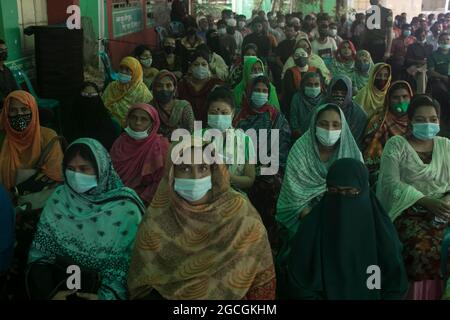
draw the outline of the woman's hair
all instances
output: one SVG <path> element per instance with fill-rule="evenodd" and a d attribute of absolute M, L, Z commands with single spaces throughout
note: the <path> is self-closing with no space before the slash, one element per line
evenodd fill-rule
<path fill-rule="evenodd" d="M 209 108 L 212 103 L 217 101 L 221 101 L 229 105 L 233 111 L 235 109 L 235 105 L 234 98 L 231 91 L 228 87 L 224 86 L 216 86 L 209 94 L 207 98 L 206 103 L 207 108 Z"/>
<path fill-rule="evenodd" d="M 403 82 L 398 82 L 400 83 L 395 83 L 389 88 L 388 95 L 389 102 L 394 91 L 401 89 L 403 89 L 407 90 L 408 94 L 410 94 L 410 89 L 407 84 Z M 411 97 L 412 99 L 412 96 Z"/>
<path fill-rule="evenodd" d="M 317 116 L 316 121 L 318 120 L 323 112 L 332 110 L 338 113 L 339 117 L 341 115 L 340 110 L 340 109 L 337 105 L 330 103 L 328 105 L 318 112 Z M 341 120 L 342 122 L 342 119 Z"/>
<path fill-rule="evenodd" d="M 324 78 L 320 69 L 317 69 L 317 70 L 309 72 L 306 73 L 302 78 L 300 86 L 303 88 L 304 88 L 306 84 L 306 80 L 317 77 L 319 78 L 322 89 L 323 91 L 324 82 Z"/>
<path fill-rule="evenodd" d="M 407 112 L 409 120 L 412 120 L 414 116 L 417 109 L 424 106 L 431 106 L 435 108 L 437 116 L 440 117 L 440 113 L 441 109 L 439 102 L 435 99 L 425 94 L 419 94 L 414 96 L 411 100 L 410 105 Z"/>
<path fill-rule="evenodd" d="M 258 52 L 258 48 L 256 44 L 252 43 L 248 43 L 247 45 L 242 48 L 242 56 L 244 56 L 246 51 L 250 50 L 251 49 L 255 50 L 256 54 Z"/>
<path fill-rule="evenodd" d="M 421 27 L 420 27 L 416 30 L 415 34 L 414 34 L 416 38 L 417 38 L 424 33 L 426 33 L 425 29 L 424 29 Z"/>
<path fill-rule="evenodd" d="M 265 76 L 258 76 L 252 81 L 251 90 L 252 91 L 253 91 L 255 86 L 259 83 L 263 83 L 267 86 L 268 90 L 268 96 L 270 100 L 271 89 L 270 84 L 270 80 Z"/>
<path fill-rule="evenodd" d="M 92 165 L 95 171 L 97 178 L 99 173 L 98 166 L 97 162 L 94 155 L 91 150 L 87 145 L 80 143 L 75 143 L 70 146 L 66 151 L 64 155 L 63 162 L 63 170 L 65 171 L 70 161 L 78 155 L 85 160 L 90 162 Z"/>
<path fill-rule="evenodd" d="M 209 57 L 208 53 L 207 53 L 203 50 L 195 50 L 195 51 L 192 57 L 191 62 L 194 62 L 196 59 L 201 58 L 205 59 L 209 66 Z"/>
<path fill-rule="evenodd" d="M 134 57 L 139 58 L 145 51 L 149 51 L 151 52 L 150 48 L 146 45 L 142 44 L 136 47 L 133 52 Z"/>

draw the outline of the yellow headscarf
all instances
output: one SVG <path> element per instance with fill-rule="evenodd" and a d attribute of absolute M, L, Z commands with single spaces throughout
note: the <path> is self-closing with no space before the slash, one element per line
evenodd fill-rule
<path fill-rule="evenodd" d="M 124 120 L 128 111 L 129 106 L 138 103 L 149 103 L 153 98 L 152 94 L 143 82 L 143 70 L 139 61 L 133 57 L 126 57 L 121 61 L 120 66 L 126 67 L 130 69 L 132 74 L 132 78 L 130 82 L 126 84 L 121 83 L 117 81 L 112 82 L 106 89 L 102 97 L 105 105 L 120 122 L 124 125 Z"/>
<path fill-rule="evenodd" d="M 378 63 L 372 68 L 370 73 L 368 82 L 366 86 L 360 90 L 356 96 L 355 95 L 354 101 L 360 105 L 366 112 L 369 118 L 376 113 L 384 108 L 384 101 L 392 80 L 391 65 L 384 63 Z M 387 82 L 384 88 L 380 91 L 374 84 L 375 80 L 378 73 L 382 68 L 388 68 L 389 72 L 389 77 Z"/>

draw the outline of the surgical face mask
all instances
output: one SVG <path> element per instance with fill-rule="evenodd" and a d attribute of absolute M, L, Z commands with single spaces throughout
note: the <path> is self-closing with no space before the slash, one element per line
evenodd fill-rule
<path fill-rule="evenodd" d="M 305 86 L 304 88 L 304 92 L 307 97 L 311 98 L 315 98 L 320 95 L 321 92 L 321 88 L 319 87 L 313 87 Z"/>
<path fill-rule="evenodd" d="M 369 71 L 370 67 L 370 63 L 364 62 L 358 62 L 357 60 L 356 67 L 363 73 L 367 73 Z"/>
<path fill-rule="evenodd" d="M 327 130 L 320 127 L 316 127 L 316 136 L 320 143 L 325 146 L 330 147 L 336 144 L 336 143 L 339 139 L 341 135 L 341 130 Z"/>
<path fill-rule="evenodd" d="M 240 21 L 238 22 L 238 26 L 241 30 L 242 29 L 246 26 L 246 22 L 244 21 Z"/>
<path fill-rule="evenodd" d="M 308 57 L 301 57 L 294 60 L 294 61 L 297 66 L 301 68 L 303 68 L 308 65 L 309 60 Z"/>
<path fill-rule="evenodd" d="M 67 183 L 68 183 L 72 189 L 78 193 L 84 193 L 98 186 L 97 180 L 97 177 L 94 175 L 89 175 L 77 172 L 68 169 L 67 168 L 65 172 L 66 174 Z"/>
<path fill-rule="evenodd" d="M 410 30 L 407 30 L 403 31 L 403 36 L 405 37 L 409 37 L 411 35 L 411 31 Z"/>
<path fill-rule="evenodd" d="M 10 125 L 15 131 L 22 132 L 27 128 L 30 123 L 32 119 L 32 113 L 28 113 L 30 114 L 22 114 L 14 116 L 9 116 L 9 119 Z"/>
<path fill-rule="evenodd" d="M 394 107 L 392 107 L 396 112 L 401 113 L 406 113 L 409 107 L 409 103 L 408 101 L 404 101 L 399 103 L 398 103 L 392 106 Z"/>
<path fill-rule="evenodd" d="M 250 78 L 253 79 L 258 78 L 256 77 L 264 76 L 264 73 L 260 72 L 262 73 L 255 73 L 250 75 Z"/>
<path fill-rule="evenodd" d="M 123 84 L 127 84 L 132 81 L 132 76 L 130 75 L 125 74 L 121 73 L 118 73 L 118 81 Z"/>
<path fill-rule="evenodd" d="M 173 97 L 174 93 L 173 91 L 169 90 L 159 90 L 155 92 L 155 98 L 158 103 L 164 105 L 171 101 Z"/>
<path fill-rule="evenodd" d="M 333 37 L 337 36 L 337 29 L 330 29 L 329 35 Z"/>
<path fill-rule="evenodd" d="M 202 65 L 198 66 L 194 66 L 192 69 L 192 73 L 194 77 L 195 78 L 199 80 L 203 80 L 209 77 L 210 75 L 209 68 L 204 66 L 200 66 Z"/>
<path fill-rule="evenodd" d="M 446 50 L 449 50 L 450 48 L 450 44 L 439 44 L 439 48 Z"/>
<path fill-rule="evenodd" d="M 232 126 L 232 115 L 209 115 L 208 113 L 208 125 L 212 128 L 213 128 L 217 129 L 223 132 L 227 129 L 231 128 Z"/>
<path fill-rule="evenodd" d="M 143 66 L 147 68 L 150 68 L 152 64 L 152 58 L 149 58 L 145 59 L 141 59 L 140 61 Z"/>
<path fill-rule="evenodd" d="M 132 130 L 129 126 L 124 129 L 124 130 L 130 137 L 136 140 L 142 140 L 147 138 L 149 134 L 148 135 L 148 130 L 139 132 Z"/>
<path fill-rule="evenodd" d="M 219 28 L 218 31 L 219 34 L 224 35 L 226 34 L 226 28 Z"/>
<path fill-rule="evenodd" d="M 435 123 L 414 123 L 412 124 L 413 130 L 413 136 L 420 140 L 430 140 L 434 138 L 440 130 L 440 125 Z"/>
<path fill-rule="evenodd" d="M 261 107 L 267 103 L 268 99 L 268 93 L 260 92 L 253 92 L 251 98 L 251 99 L 253 103 L 256 107 Z"/>
<path fill-rule="evenodd" d="M 196 179 L 174 178 L 174 189 L 177 193 L 180 196 L 186 200 L 191 202 L 200 200 L 202 198 L 212 189 L 212 185 L 211 176 L 207 176 L 200 179 Z"/>

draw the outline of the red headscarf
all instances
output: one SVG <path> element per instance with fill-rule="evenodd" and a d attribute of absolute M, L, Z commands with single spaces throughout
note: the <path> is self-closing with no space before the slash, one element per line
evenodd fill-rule
<path fill-rule="evenodd" d="M 354 45 L 351 41 L 342 41 L 338 48 L 338 49 L 336 52 L 336 57 L 337 61 L 342 62 L 340 63 L 346 62 L 351 60 L 355 61 L 356 59 L 356 49 Z M 351 57 L 343 57 L 341 53 L 341 51 L 345 44 L 349 44 L 352 53 Z"/>
<path fill-rule="evenodd" d="M 152 106 L 143 103 L 139 103 L 132 106 L 128 113 L 127 119 L 133 111 L 138 109 L 147 112 L 150 116 L 153 122 L 152 129 L 148 137 L 142 140 L 135 140 L 125 133 L 120 136 L 113 145 L 111 151 L 111 156 L 114 167 L 124 184 L 137 192 L 143 201 L 148 203 L 151 201 L 162 176 L 167 154 L 168 153 L 169 143 L 167 139 L 157 133 L 160 126 L 160 121 L 157 110 Z"/>

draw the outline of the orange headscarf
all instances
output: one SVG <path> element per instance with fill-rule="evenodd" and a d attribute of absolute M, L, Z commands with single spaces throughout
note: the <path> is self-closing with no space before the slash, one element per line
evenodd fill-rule
<path fill-rule="evenodd" d="M 0 116 L 0 123 L 1 129 L 6 135 L 0 153 L 0 183 L 9 189 L 15 186 L 16 176 L 18 169 L 31 169 L 35 165 L 39 158 L 44 147 L 43 142 L 51 140 L 51 135 L 56 136 L 54 131 L 40 127 L 38 107 L 35 98 L 26 91 L 18 90 L 9 94 L 5 100 L 3 109 Z M 16 99 L 29 108 L 32 114 L 31 122 L 23 132 L 18 132 L 11 127 L 8 117 L 11 101 L 12 99 Z M 44 174 L 53 180 L 58 181 L 62 181 L 61 168 L 61 164 L 55 166 L 54 163 L 50 165 L 47 161 L 42 168 Z M 54 159 L 55 163 L 62 162 L 62 153 L 59 147 L 58 151 L 53 150 L 49 153 L 49 157 Z"/>

